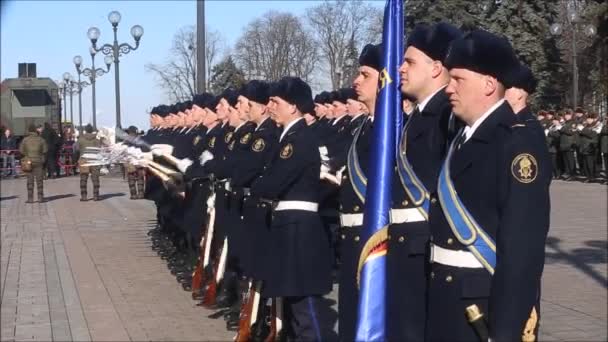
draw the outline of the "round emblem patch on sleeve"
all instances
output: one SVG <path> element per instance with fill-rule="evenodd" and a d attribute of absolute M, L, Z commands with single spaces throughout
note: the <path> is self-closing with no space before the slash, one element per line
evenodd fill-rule
<path fill-rule="evenodd" d="M 256 152 L 260 152 L 264 150 L 265 146 L 265 142 L 263 138 L 257 138 L 252 145 L 252 150 Z"/>
<path fill-rule="evenodd" d="M 511 164 L 511 172 L 514 178 L 518 181 L 522 183 L 529 183 L 533 182 L 536 178 L 538 173 L 538 165 L 536 160 L 531 154 L 523 153 L 516 156 L 513 160 Z"/>
<path fill-rule="evenodd" d="M 249 133 L 245 134 L 242 138 L 241 136 L 240 143 L 243 144 L 247 144 L 249 141 L 252 135 L 251 133 Z"/>
<path fill-rule="evenodd" d="M 200 142 L 201 138 L 201 137 L 197 135 L 193 140 L 193 145 L 197 145 Z"/>
<path fill-rule="evenodd" d="M 225 143 L 229 143 L 232 138 L 233 134 L 233 132 L 229 132 L 225 135 L 224 139 Z"/>
<path fill-rule="evenodd" d="M 283 159 L 287 159 L 291 157 L 293 153 L 293 147 L 291 143 L 289 143 L 282 148 L 280 152 L 280 157 Z"/>

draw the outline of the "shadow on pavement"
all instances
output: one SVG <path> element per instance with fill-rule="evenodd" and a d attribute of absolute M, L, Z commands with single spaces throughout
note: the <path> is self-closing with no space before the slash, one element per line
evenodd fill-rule
<path fill-rule="evenodd" d="M 562 249 L 559 245 L 561 240 L 554 237 L 548 237 L 546 245 L 555 252 L 546 252 L 546 264 L 563 263 L 568 263 L 586 274 L 604 288 L 608 288 L 608 279 L 593 269 L 591 265 L 608 263 L 608 241 L 594 240 L 586 241 L 585 245 L 591 248 L 576 248 L 569 252 Z"/>
<path fill-rule="evenodd" d="M 121 193 L 123 192 L 119 193 L 115 193 L 103 194 L 99 196 L 100 201 L 101 200 L 104 200 L 109 199 L 115 197 L 120 197 L 125 196 L 125 193 Z"/>
<path fill-rule="evenodd" d="M 72 194 L 61 194 L 63 195 L 58 195 L 48 196 L 44 198 L 47 202 L 48 202 L 65 198 L 73 197 L 76 195 Z"/>
<path fill-rule="evenodd" d="M 1 201 L 9 200 L 14 199 L 19 197 L 15 195 L 11 195 L 13 196 L 0 197 L 0 201 Z"/>

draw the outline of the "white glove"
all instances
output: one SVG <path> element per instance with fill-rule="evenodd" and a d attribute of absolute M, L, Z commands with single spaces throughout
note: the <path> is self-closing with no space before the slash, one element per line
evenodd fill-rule
<path fill-rule="evenodd" d="M 330 173 L 330 168 L 326 165 L 322 163 L 321 164 L 320 169 L 321 173 Z"/>
<path fill-rule="evenodd" d="M 100 173 L 101 175 L 105 175 L 109 174 L 109 172 L 108 168 L 104 166 L 105 167 L 100 168 Z"/>
<path fill-rule="evenodd" d="M 320 179 L 329 181 L 329 182 L 339 186 L 341 183 L 341 179 L 330 173 L 326 172 L 321 172 L 320 175 Z"/>
<path fill-rule="evenodd" d="M 140 156 L 143 160 L 153 160 L 153 154 L 150 152 L 142 152 Z"/>
<path fill-rule="evenodd" d="M 178 161 L 176 167 L 177 165 L 178 170 L 180 170 L 184 174 L 187 169 L 187 168 L 193 164 L 193 161 L 187 158 L 185 158 Z"/>
<path fill-rule="evenodd" d="M 151 146 L 151 151 L 153 155 L 159 156 L 165 154 L 171 155 L 172 154 L 174 149 L 172 145 L 166 144 L 155 144 Z"/>
<path fill-rule="evenodd" d="M 329 159 L 328 154 L 328 150 L 326 146 L 322 146 L 318 148 L 320 149 L 319 150 L 320 156 L 322 161 L 328 161 Z"/>
<path fill-rule="evenodd" d="M 340 185 L 343 178 L 343 172 L 345 171 L 346 167 L 344 166 L 340 168 L 336 173 L 336 177 L 339 181 L 339 183 Z"/>
<path fill-rule="evenodd" d="M 214 159 L 214 157 L 212 153 L 207 150 L 206 150 L 200 155 L 199 160 L 201 166 L 202 166 L 209 161 Z"/>

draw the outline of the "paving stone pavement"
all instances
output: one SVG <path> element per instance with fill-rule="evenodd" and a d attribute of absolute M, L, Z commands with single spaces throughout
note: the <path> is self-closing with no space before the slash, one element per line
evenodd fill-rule
<path fill-rule="evenodd" d="M 77 177 L 45 181 L 45 191 L 51 201 L 41 204 L 25 204 L 25 180 L 4 180 L 0 183 L 1 193 L 0 206 L 1 252 L 0 257 L 1 341 L 197 341 L 231 341 L 233 334 L 225 331 L 223 320 L 208 319 L 209 312 L 197 306 L 169 272 L 165 262 L 152 251 L 146 233 L 154 223 L 154 207 L 150 201 L 129 201 L 127 184 L 120 178 L 102 177 L 102 202 L 79 202 L 79 183 Z M 595 184 L 554 182 L 552 188 L 552 218 L 543 283 L 540 338 L 545 341 L 604 341 L 608 340 L 607 325 L 608 276 L 607 187 Z M 337 302 L 337 288 L 327 298 Z"/>

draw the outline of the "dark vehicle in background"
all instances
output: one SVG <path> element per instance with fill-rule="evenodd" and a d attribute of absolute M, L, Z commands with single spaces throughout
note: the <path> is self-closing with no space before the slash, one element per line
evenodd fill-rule
<path fill-rule="evenodd" d="M 61 132 L 62 127 L 61 122 L 61 102 L 59 94 L 59 87 L 52 79 L 45 77 L 36 77 L 36 63 L 19 63 L 19 77 L 4 79 L 0 86 L 0 126 L 11 129 L 14 135 L 19 140 L 27 134 L 27 129 L 30 124 L 39 125 L 43 126 L 46 121 Z"/>

